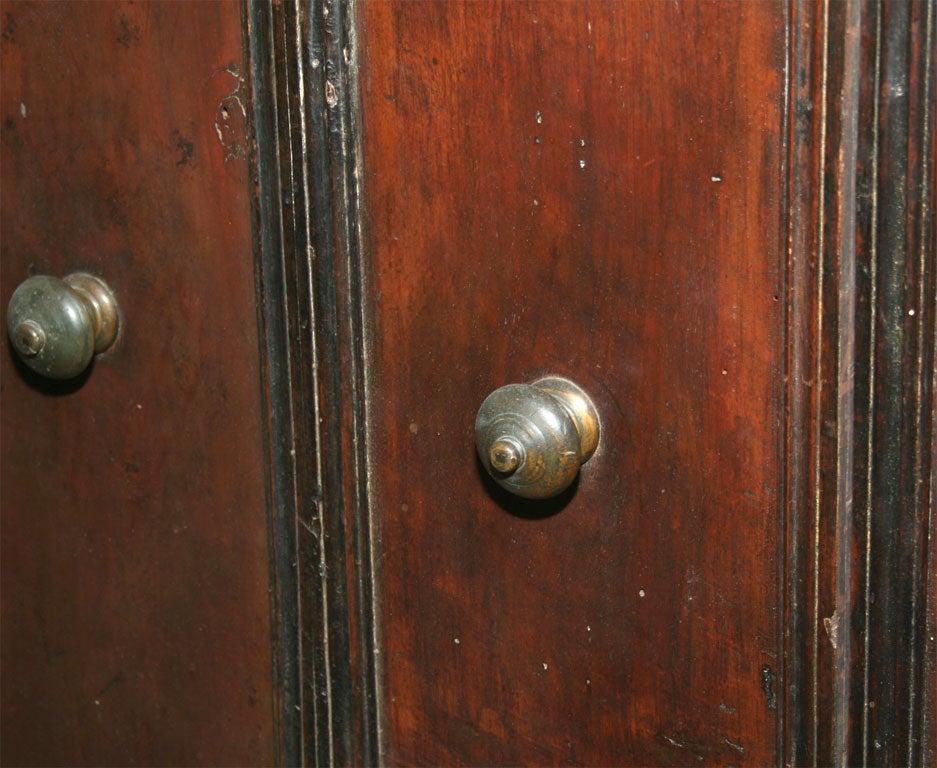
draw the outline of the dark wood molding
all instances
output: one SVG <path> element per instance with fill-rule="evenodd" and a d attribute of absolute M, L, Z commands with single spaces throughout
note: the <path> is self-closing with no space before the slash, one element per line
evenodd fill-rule
<path fill-rule="evenodd" d="M 930 496 L 933 479 L 935 252 L 933 203 L 934 47 L 935 3 L 862 3 L 862 41 L 864 68 L 858 147 L 857 267 L 856 364 L 855 578 L 852 623 L 856 640 L 852 695 L 849 703 L 849 763 L 926 765 L 934 761 L 933 717 L 933 594 L 928 594 L 928 575 L 936 567 L 928 543 L 934 533 Z"/>
<path fill-rule="evenodd" d="M 782 727 L 787 764 L 926 764 L 933 755 L 933 656 L 933 575 L 931 488 L 933 473 L 934 263 L 933 174 L 933 3 L 794 3 L 791 8 L 789 199 L 788 420 L 785 713 Z"/>
<path fill-rule="evenodd" d="M 302 501 L 298 492 L 299 462 L 308 462 L 315 445 L 299 441 L 295 398 L 304 393 L 294 391 L 294 366 L 311 345 L 308 340 L 293 335 L 297 313 L 289 311 L 302 298 L 295 291 L 296 253 L 290 246 L 290 192 L 281 176 L 284 159 L 289 160 L 289 147 L 282 144 L 283 134 L 288 135 L 289 125 L 284 126 L 281 104 L 286 95 L 282 86 L 282 44 L 277 45 L 277 32 L 270 4 L 252 2 L 244 8 L 250 61 L 251 115 L 254 139 L 253 154 L 258 311 L 266 411 L 268 478 L 268 514 L 271 563 L 274 677 L 276 697 L 278 763 L 297 766 L 303 759 L 303 671 L 300 665 L 302 649 L 299 627 L 299 582 L 297 522 Z"/>
<path fill-rule="evenodd" d="M 854 347 L 852 340 L 854 249 L 849 243 L 850 202 L 854 197 L 854 178 L 848 158 L 855 117 L 853 76 L 855 4 L 792 3 L 790 16 L 788 193 L 789 197 L 787 456 L 786 573 L 784 710 L 780 728 L 785 742 L 782 754 L 786 763 L 805 764 L 832 763 L 841 739 L 838 695 L 849 679 L 841 673 L 851 640 L 839 617 L 849 614 L 842 583 L 849 580 L 849 563 L 842 551 L 849 536 L 849 466 L 852 426 L 849 392 Z"/>
<path fill-rule="evenodd" d="M 363 417 L 363 346 L 356 206 L 354 109 L 355 93 L 350 12 L 348 3 L 303 4 L 258 1 L 247 4 L 256 149 L 259 308 L 264 335 L 270 436 L 271 543 L 275 585 L 281 762 L 285 764 L 375 764 L 377 755 L 370 552 Z"/>

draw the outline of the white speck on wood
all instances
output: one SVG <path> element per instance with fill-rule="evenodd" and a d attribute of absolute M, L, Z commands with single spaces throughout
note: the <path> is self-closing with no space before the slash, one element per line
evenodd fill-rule
<path fill-rule="evenodd" d="M 839 617 L 838 613 L 836 612 L 830 617 L 825 617 L 823 620 L 824 627 L 829 637 L 831 645 L 834 650 L 838 648 L 838 639 Z"/>

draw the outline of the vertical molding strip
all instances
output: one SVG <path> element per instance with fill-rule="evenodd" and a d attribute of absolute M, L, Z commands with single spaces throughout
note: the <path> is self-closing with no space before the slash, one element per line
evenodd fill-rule
<path fill-rule="evenodd" d="M 854 587 L 855 583 L 853 506 L 855 426 L 856 272 L 857 268 L 856 217 L 857 204 L 856 195 L 860 97 L 860 55 L 862 15 L 859 0 L 848 0 L 845 5 L 842 89 L 839 96 L 840 130 L 837 170 L 838 192 L 836 198 L 838 227 L 837 268 L 838 290 L 836 441 L 836 547 L 835 606 L 833 620 L 834 672 L 833 697 L 836 709 L 833 728 L 833 753 L 835 764 L 845 767 L 849 761 L 849 736 L 852 726 L 850 707 L 853 663 L 852 622 Z"/>
<path fill-rule="evenodd" d="M 870 636 L 867 630 L 870 620 L 873 495 L 873 486 L 871 468 L 874 461 L 875 433 L 875 391 L 877 307 L 877 227 L 874 223 L 878 218 L 878 185 L 879 101 L 877 97 L 881 83 L 881 44 L 882 10 L 881 4 L 876 3 L 874 10 L 875 17 L 874 36 L 874 68 L 872 72 L 872 114 L 870 166 L 868 189 L 872 225 L 867 227 L 869 262 L 868 314 L 868 381 L 865 417 L 865 427 L 867 431 L 865 465 L 865 480 L 863 578 L 862 658 L 861 663 L 862 685 L 860 740 L 861 765 L 868 766 L 868 741 L 863 735 L 868 732 L 869 718 L 869 684 Z"/>
<path fill-rule="evenodd" d="M 250 57 L 257 250 L 258 319 L 262 339 L 263 381 L 267 405 L 267 439 L 274 662 L 277 695 L 278 763 L 285 765 L 375 765 L 378 761 L 373 600 L 366 466 L 363 297 L 357 205 L 357 136 L 353 17 L 348 0 L 328 0 L 324 3 L 247 0 L 243 17 Z"/>
<path fill-rule="evenodd" d="M 262 384 L 265 395 L 266 417 L 265 429 L 268 483 L 268 516 L 271 569 L 272 650 L 278 759 L 280 765 L 299 765 L 302 761 L 301 681 L 296 523 L 296 473 L 291 356 L 288 338 L 288 315 L 286 261 L 284 257 L 284 231 L 281 196 L 278 89 L 276 83 L 274 28 L 270 5 L 254 1 L 244 8 L 244 19 L 249 57 L 251 100 L 250 118 L 253 134 L 254 211 L 256 238 L 256 272 L 258 321 L 260 325 Z"/>

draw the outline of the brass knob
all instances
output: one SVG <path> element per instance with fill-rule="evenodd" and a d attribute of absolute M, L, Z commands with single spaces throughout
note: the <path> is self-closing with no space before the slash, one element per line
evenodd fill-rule
<path fill-rule="evenodd" d="M 536 499 L 548 498 L 560 494 L 573 483 L 581 465 L 594 453 L 599 441 L 599 421 L 597 412 L 589 396 L 573 382 L 561 377 L 546 377 L 529 384 L 513 384 L 502 387 L 488 396 L 482 404 L 476 417 L 475 434 L 477 451 L 487 471 L 502 487 L 519 496 Z"/>
<path fill-rule="evenodd" d="M 39 374 L 52 379 L 68 379 L 79 375 L 87 368 L 94 354 L 106 350 L 116 338 L 118 327 L 118 310 L 113 294 L 102 281 L 90 275 L 78 273 L 60 279 L 48 276 L 32 276 L 17 287 L 9 303 L 7 317 L 8 332 L 14 348 L 24 363 Z"/>

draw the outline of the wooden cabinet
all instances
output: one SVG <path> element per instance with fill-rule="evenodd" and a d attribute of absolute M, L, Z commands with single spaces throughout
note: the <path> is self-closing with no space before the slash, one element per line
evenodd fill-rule
<path fill-rule="evenodd" d="M 928 764 L 935 762 L 935 574 L 933 540 L 935 278 L 934 274 L 934 3 L 423 2 L 363 0 L 353 3 L 4 5 L 2 301 L 32 269 L 57 274 L 84 268 L 111 282 L 125 321 L 119 342 L 76 384 L 52 387 L 26 374 L 9 353 L 3 365 L 3 761 L 453 765 Z M 570 490 L 547 502 L 516 499 L 488 479 L 474 447 L 474 413 L 492 389 L 549 374 L 572 378 L 594 398 L 602 420 L 600 446 Z M 67 87 L 56 73 L 70 67 L 86 88 Z"/>
<path fill-rule="evenodd" d="M 4 311 L 15 287 L 31 274 L 91 273 L 105 280 L 117 296 L 122 320 L 117 343 L 77 380 L 52 383 L 30 373 L 5 343 L 2 364 L 2 577 L 0 609 L 2 628 L 2 760 L 7 765 L 268 764 L 276 756 L 273 711 L 265 456 L 265 414 L 255 306 L 247 68 L 239 9 L 227 3 L 43 3 L 3 3 L 0 180 L 2 184 L 2 300 Z"/>

